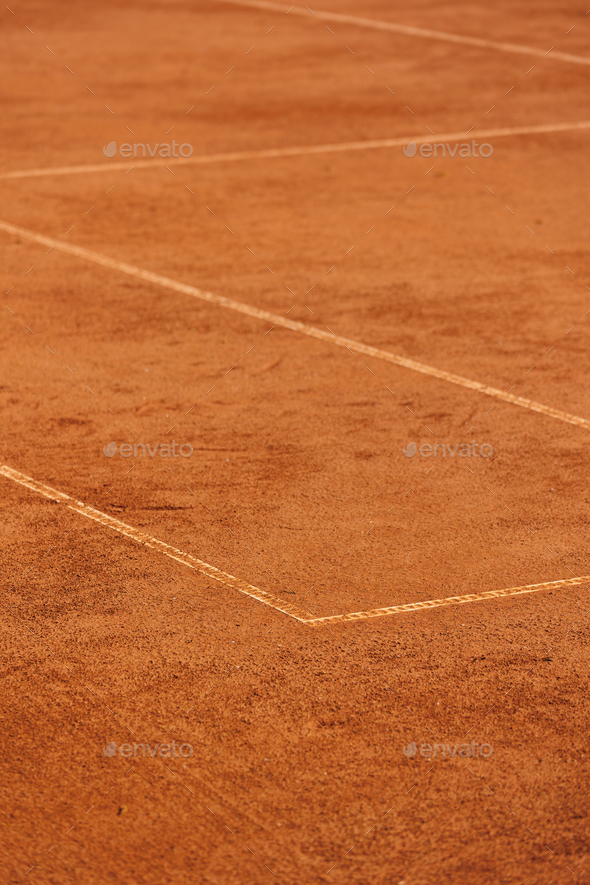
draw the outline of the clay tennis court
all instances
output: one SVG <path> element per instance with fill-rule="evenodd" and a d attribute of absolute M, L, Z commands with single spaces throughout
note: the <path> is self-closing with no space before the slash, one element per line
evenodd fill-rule
<path fill-rule="evenodd" d="M 576 3 L 413 4 L 324 0 L 319 8 L 269 2 L 71 3 L 26 1 L 3 8 L 1 68 L 5 86 L 0 155 L 2 274 L 1 404 L 3 756 L 1 880 L 8 883 L 290 883 L 425 885 L 432 883 L 584 883 L 590 881 L 588 708 L 590 587 L 588 504 L 590 263 L 588 259 L 590 15 Z"/>

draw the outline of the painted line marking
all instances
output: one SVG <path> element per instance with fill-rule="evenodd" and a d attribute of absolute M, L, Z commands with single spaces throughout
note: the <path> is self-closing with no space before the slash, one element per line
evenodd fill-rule
<path fill-rule="evenodd" d="M 528 55 L 545 58 L 548 52 L 524 45 L 486 40 L 480 38 L 454 34 L 430 29 L 426 29 L 335 13 L 315 10 L 314 15 L 320 20 L 336 22 L 427 39 L 474 46 L 506 52 Z M 286 8 L 279 4 L 257 0 L 218 0 L 216 1 L 242 6 L 273 11 L 284 12 Z M 552 52 L 552 58 L 558 58 L 565 61 L 586 65 L 590 64 L 590 58 L 562 52 Z M 305 11 L 298 7 L 290 7 L 295 15 L 306 15 Z"/>
<path fill-rule="evenodd" d="M 191 555 L 183 552 L 160 540 L 86 504 L 5 465 L 0 465 L 0 474 L 41 495 L 66 506 L 73 511 L 121 534 L 143 545 L 162 553 L 172 559 L 199 572 L 205 576 L 255 599 L 299 621 L 308 620 L 307 613 L 283 602 L 278 598 Z"/>
<path fill-rule="evenodd" d="M 313 626 L 318 626 L 324 623 L 353 621 L 406 613 L 441 607 L 461 605 L 496 598 L 509 597 L 552 589 L 563 589 L 590 582 L 590 576 L 582 576 L 576 578 L 566 579 L 499 590 L 486 591 L 481 593 L 471 594 L 387 607 L 366 611 L 352 612 L 352 613 L 307 619 L 306 624 Z"/>
<path fill-rule="evenodd" d="M 91 506 L 77 500 L 6 465 L 0 465 L 0 475 L 17 483 L 51 500 L 64 505 L 75 512 L 123 535 L 142 545 L 162 553 L 172 559 L 224 585 L 240 592 L 306 625 L 316 626 L 329 622 L 356 621 L 441 607 L 458 605 L 496 598 L 526 594 L 548 589 L 562 589 L 590 582 L 590 576 L 577 577 L 550 582 L 419 602 L 345 614 L 316 617 L 291 605 L 287 606 L 277 597 L 196 558 Z"/>
<path fill-rule="evenodd" d="M 281 158 L 328 153 L 380 149 L 403 146 L 411 142 L 418 144 L 430 143 L 433 139 L 422 135 L 414 135 L 387 139 L 282 148 L 214 154 L 164 160 L 148 160 L 136 162 L 134 169 L 148 169 L 170 165 L 193 165 L 275 158 Z M 84 165 L 9 171 L 0 174 L 0 180 L 89 173 L 128 169 L 128 162 L 105 163 Z M 530 126 L 480 130 L 472 132 L 472 138 L 495 138 L 534 134 L 545 134 L 590 129 L 590 120 L 577 122 L 545 124 Z M 465 141 L 465 132 L 436 134 L 434 138 L 442 142 Z"/>
<path fill-rule="evenodd" d="M 153 284 L 198 298 L 209 303 L 247 315 L 281 327 L 355 351 L 477 392 L 545 415 L 570 424 L 590 429 L 590 420 L 570 414 L 546 405 L 502 391 L 484 384 L 362 343 L 352 339 L 345 338 L 285 317 L 276 315 L 247 304 L 194 287 L 117 260 L 93 251 L 26 230 L 0 220 L 0 229 L 5 232 L 46 246 L 50 246 L 67 253 L 102 266 L 119 271 Z"/>

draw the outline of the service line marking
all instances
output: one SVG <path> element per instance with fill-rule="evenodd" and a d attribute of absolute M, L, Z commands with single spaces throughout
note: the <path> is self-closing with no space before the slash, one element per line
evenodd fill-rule
<path fill-rule="evenodd" d="M 434 140 L 442 142 L 466 141 L 465 131 L 430 136 L 416 135 L 377 140 L 337 143 L 225 153 L 221 153 L 166 160 L 142 160 L 135 163 L 134 170 L 147 169 L 169 165 L 193 165 L 275 158 L 285 158 L 305 155 L 378 149 L 404 146 L 411 142 L 418 144 L 430 143 Z M 469 133 L 473 139 L 485 139 L 525 135 L 546 134 L 590 129 L 590 121 L 578 121 L 567 123 L 553 123 L 530 126 L 478 130 Z M 0 173 L 0 180 L 101 172 L 128 169 L 128 162 L 111 162 L 107 161 L 99 164 L 27 169 Z"/>
<path fill-rule="evenodd" d="M 262 590 L 211 565 L 113 517 L 27 476 L 5 465 L 0 465 L 0 474 L 52 500 L 65 505 L 75 512 L 163 554 L 230 588 L 234 589 L 300 621 L 307 620 L 310 616 L 304 611 L 299 609 Z"/>
<path fill-rule="evenodd" d="M 497 590 L 488 591 L 406 604 L 392 606 L 365 611 L 307 619 L 306 623 L 312 626 L 319 626 L 325 623 L 343 622 L 368 619 L 441 607 L 461 605 L 495 598 L 508 597 L 538 592 L 544 590 L 563 589 L 590 582 L 590 576 L 583 576 L 574 578 Z"/>
<path fill-rule="evenodd" d="M 316 617 L 301 609 L 285 604 L 282 600 L 191 555 L 182 551 L 91 506 L 77 500 L 6 465 L 0 465 L 0 475 L 17 483 L 51 500 L 64 505 L 75 512 L 123 535 L 142 545 L 158 551 L 172 559 L 224 585 L 240 592 L 308 626 L 320 626 L 325 623 L 356 621 L 447 606 L 453 606 L 496 598 L 513 596 L 553 589 L 563 589 L 590 582 L 590 576 L 585 576 L 511 588 L 412 603 L 344 614 Z"/>
<path fill-rule="evenodd" d="M 455 34 L 359 17 L 317 10 L 313 13 L 316 19 L 341 23 L 428 39 L 467 45 L 513 53 L 529 55 L 544 58 L 548 55 L 547 51 L 519 44 L 508 43 Z M 220 2 L 278 12 L 285 12 L 287 8 L 279 4 L 262 0 L 216 0 Z M 590 58 L 562 52 L 553 52 L 551 57 L 579 64 L 590 65 Z M 292 14 L 309 17 L 302 7 L 291 7 Z"/>
<path fill-rule="evenodd" d="M 420 362 L 343 337 L 283 316 L 276 315 L 247 304 L 197 288 L 134 266 L 84 248 L 49 237 L 0 221 L 0 230 L 12 235 L 54 248 L 99 265 L 122 272 L 150 283 L 188 295 L 218 306 L 235 311 L 314 338 L 329 341 L 333 344 L 412 370 L 545 415 L 570 424 L 590 429 L 590 420 L 554 408 L 498 389 Z"/>

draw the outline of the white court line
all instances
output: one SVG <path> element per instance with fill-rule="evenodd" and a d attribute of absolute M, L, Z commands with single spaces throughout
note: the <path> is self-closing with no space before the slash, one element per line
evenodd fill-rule
<path fill-rule="evenodd" d="M 175 548 L 111 516 L 29 477 L 5 465 L 0 465 L 0 474 L 52 500 L 65 505 L 70 509 L 145 546 L 158 551 L 171 558 L 230 588 L 234 589 L 300 621 L 306 620 L 310 616 L 305 612 L 285 603 L 278 598 L 240 579 L 226 573 L 213 566 Z"/>
<path fill-rule="evenodd" d="M 447 606 L 452 606 L 495 598 L 512 596 L 536 592 L 543 590 L 568 588 L 590 581 L 590 576 L 581 577 L 499 590 L 438 599 L 345 614 L 315 617 L 307 612 L 285 604 L 276 597 L 167 544 L 89 505 L 85 504 L 6 465 L 0 465 L 1 475 L 53 501 L 63 504 L 73 511 L 145 546 L 158 551 L 172 559 L 183 564 L 220 583 L 253 598 L 294 619 L 309 626 L 320 626 L 325 623 L 356 621 Z"/>
<path fill-rule="evenodd" d="M 590 582 L 590 575 L 574 578 L 497 590 L 406 604 L 386 607 L 372 610 L 354 612 L 345 614 L 311 618 L 306 620 L 307 625 L 318 626 L 325 623 L 334 623 L 370 619 L 390 615 L 399 614 L 441 607 L 461 605 L 496 598 L 513 596 L 538 592 L 543 590 L 562 589 Z"/>
<path fill-rule="evenodd" d="M 129 170 L 131 162 L 134 171 L 167 166 L 194 165 L 276 158 L 282 158 L 329 153 L 370 150 L 404 146 L 411 142 L 418 144 L 429 143 L 465 141 L 466 137 L 465 131 L 434 135 L 414 135 L 385 139 L 245 151 L 194 156 L 189 158 L 141 160 L 133 158 L 126 162 L 115 162 L 105 161 L 97 164 L 55 167 L 48 167 L 9 171 L 0 174 L 0 180 L 6 180 L 36 177 L 58 176 L 100 172 L 108 172 L 114 170 Z M 475 139 L 499 138 L 524 135 L 546 134 L 590 129 L 590 121 L 579 121 L 526 126 L 479 130 L 470 132 L 468 141 Z"/>
<path fill-rule="evenodd" d="M 5 232 L 58 250 L 159 286 L 192 296 L 206 302 L 257 318 L 278 326 L 355 351 L 477 392 L 545 415 L 574 425 L 590 429 L 590 421 L 543 404 L 511 394 L 470 379 L 346 338 L 328 332 L 213 293 L 174 280 L 100 254 L 84 248 L 29 231 L 0 220 L 0 229 Z"/>
<path fill-rule="evenodd" d="M 304 16 L 310 20 L 316 19 L 352 25 L 427 39 L 474 46 L 481 48 L 498 50 L 504 52 L 520 54 L 543 58 L 554 58 L 573 63 L 586 65 L 590 64 L 590 58 L 579 56 L 564 52 L 538 49 L 524 45 L 489 40 L 393 23 L 313 9 L 312 15 L 307 8 L 285 6 L 262 0 L 216 0 L 219 2 L 282 13 Z"/>

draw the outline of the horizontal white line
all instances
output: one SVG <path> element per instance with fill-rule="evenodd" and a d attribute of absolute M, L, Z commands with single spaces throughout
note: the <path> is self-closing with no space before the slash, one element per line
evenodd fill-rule
<path fill-rule="evenodd" d="M 316 19 L 352 25 L 427 39 L 474 46 L 481 48 L 545 58 L 548 54 L 546 50 L 533 48 L 525 45 L 486 40 L 479 38 L 381 21 L 336 13 L 314 10 L 314 15 Z M 216 0 L 219 2 L 284 13 L 290 8 L 286 6 L 262 0 Z M 586 65 L 590 64 L 590 58 L 559 52 L 552 52 L 550 57 L 573 63 Z M 300 7 L 291 7 L 289 14 L 309 17 L 309 12 Z"/>
<path fill-rule="evenodd" d="M 316 626 L 329 622 L 342 622 L 368 619 L 390 615 L 407 613 L 440 607 L 461 605 L 496 598 L 513 596 L 538 592 L 543 590 L 564 589 L 590 582 L 590 576 L 583 576 L 574 578 L 504 589 L 444 598 L 387 607 L 366 611 L 361 611 L 345 614 L 307 619 L 306 624 Z"/>
<path fill-rule="evenodd" d="M 0 465 L 0 475 L 12 480 L 49 499 L 65 505 L 70 509 L 145 546 L 158 551 L 175 560 L 226 586 L 238 591 L 300 621 L 305 620 L 309 617 L 307 613 L 285 604 L 278 598 L 242 580 L 220 570 L 213 566 L 175 548 L 113 517 L 27 476 L 5 465 Z"/>
<path fill-rule="evenodd" d="M 479 382 L 347 338 L 283 317 L 238 301 L 203 290 L 145 270 L 84 248 L 29 231 L 0 220 L 0 229 L 9 234 L 42 244 L 102 266 L 119 271 L 147 282 L 183 293 L 215 305 L 229 309 L 314 338 L 324 340 L 345 348 L 415 371 L 548 416 L 578 426 L 590 429 L 590 421 L 543 404 L 507 393 Z"/>
<path fill-rule="evenodd" d="M 468 138 L 464 131 L 434 135 L 411 135 L 386 139 L 326 144 L 211 154 L 185 158 L 158 160 L 141 160 L 135 162 L 134 170 L 143 170 L 170 165 L 194 165 L 276 158 L 284 158 L 307 155 L 341 152 L 370 150 L 404 146 L 411 142 L 418 144 L 441 142 L 469 142 L 473 139 L 496 138 L 525 135 L 546 134 L 590 129 L 590 121 L 580 121 L 471 131 Z M 38 168 L 5 172 L 0 174 L 0 180 L 91 173 L 101 173 L 117 170 L 129 170 L 129 162 L 111 162 L 105 161 L 97 164 Z"/>

